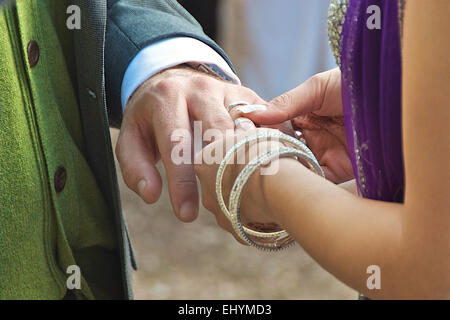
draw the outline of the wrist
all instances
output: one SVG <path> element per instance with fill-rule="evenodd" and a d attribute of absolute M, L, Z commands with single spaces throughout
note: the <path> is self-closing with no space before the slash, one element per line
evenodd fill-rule
<path fill-rule="evenodd" d="M 153 75 L 138 86 L 134 92 L 130 95 L 124 112 L 129 109 L 129 105 L 134 104 L 134 101 L 141 99 L 148 100 L 146 96 L 149 92 L 154 92 L 154 93 L 166 90 L 171 87 L 169 85 L 176 83 L 179 92 L 182 92 L 184 87 L 188 86 L 187 77 L 190 81 L 196 77 L 212 78 L 219 81 L 214 75 L 199 71 L 186 64 L 180 64 L 175 66 L 167 68 Z"/>
<path fill-rule="evenodd" d="M 189 63 L 184 63 L 177 66 L 183 68 L 187 68 L 200 73 L 214 77 L 215 79 L 233 83 L 236 84 L 241 84 L 236 79 L 232 78 L 222 71 L 220 68 L 214 67 L 214 65 L 207 64 L 203 63 L 191 62 L 187 62 Z"/>
<path fill-rule="evenodd" d="M 284 188 L 285 184 L 293 175 L 297 175 L 297 171 L 303 169 L 308 170 L 294 158 L 281 158 L 273 161 L 273 165 L 278 169 L 273 174 L 267 175 L 263 175 L 261 178 L 261 182 L 260 186 L 262 195 L 262 201 L 266 207 L 265 211 L 268 219 L 280 225 L 282 225 L 279 214 L 282 210 L 280 207 L 282 195 L 285 191 Z"/>

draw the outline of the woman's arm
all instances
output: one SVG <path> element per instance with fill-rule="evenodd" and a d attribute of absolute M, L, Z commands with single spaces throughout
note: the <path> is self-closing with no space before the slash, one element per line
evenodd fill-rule
<path fill-rule="evenodd" d="M 450 22 L 447 16 L 450 11 L 450 4 L 447 0 L 419 1 L 410 0 L 407 4 L 404 29 L 403 126 L 405 168 L 406 175 L 405 200 L 404 205 L 358 198 L 310 172 L 293 160 L 281 159 L 278 175 L 262 176 L 263 193 L 274 219 L 286 228 L 307 251 L 325 268 L 342 281 L 372 298 L 450 298 L 450 172 L 446 166 L 450 156 L 450 40 L 448 33 Z M 381 290 L 367 290 L 366 281 L 369 276 L 366 272 L 369 265 L 378 265 L 381 270 Z"/>
<path fill-rule="evenodd" d="M 275 221 L 286 229 L 296 240 L 317 262 L 343 282 L 372 298 L 399 296 L 405 290 L 404 286 L 398 286 L 402 273 L 399 267 L 401 260 L 399 255 L 402 244 L 401 234 L 403 206 L 398 204 L 388 203 L 363 199 L 319 177 L 301 165 L 297 161 L 289 159 L 280 159 L 279 170 L 276 175 L 259 176 L 262 182 L 264 198 Z M 367 279 L 370 275 L 365 272 L 370 265 L 378 265 L 381 270 L 381 290 L 369 291 L 366 285 Z"/>
<path fill-rule="evenodd" d="M 446 0 L 418 1 L 407 1 L 405 21 L 403 63 L 403 143 L 404 147 L 406 184 L 404 230 L 405 244 L 421 253 L 421 260 L 426 261 L 426 265 L 411 269 L 410 273 L 415 279 L 427 273 L 442 281 L 436 281 L 437 291 L 449 293 L 450 288 L 450 172 L 447 167 L 450 156 L 450 59 L 450 20 L 448 16 L 450 11 L 450 2 Z"/>
<path fill-rule="evenodd" d="M 372 298 L 450 298 L 450 172 L 446 166 L 450 156 L 450 39 L 448 35 L 450 20 L 447 16 L 450 9 L 449 0 L 431 0 L 427 1 L 409 0 L 406 7 L 404 24 L 403 129 L 405 176 L 405 202 L 400 204 L 363 199 L 316 175 L 292 159 L 280 159 L 278 174 L 265 176 L 254 174 L 243 191 L 241 207 L 242 216 L 249 221 L 274 221 L 285 227 L 315 260 L 339 279 L 368 296 Z M 217 203 L 214 191 L 217 165 L 202 165 L 195 167 L 202 185 L 202 200 L 205 207 L 216 214 L 218 221 L 224 228 L 231 229 Z M 381 268 L 381 290 L 371 290 L 367 289 L 367 268 L 373 264 Z M 236 165 L 229 169 L 229 177 L 223 184 L 224 189 L 229 190 L 240 168 Z M 223 141 L 210 144 L 206 149 L 224 145 Z M 284 100 L 290 101 L 293 95 L 287 95 Z"/>

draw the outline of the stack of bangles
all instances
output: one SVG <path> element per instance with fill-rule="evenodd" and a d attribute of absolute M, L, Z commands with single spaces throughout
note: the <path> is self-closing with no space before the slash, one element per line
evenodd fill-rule
<path fill-rule="evenodd" d="M 240 205 L 242 192 L 247 182 L 253 174 L 262 167 L 266 167 L 273 160 L 283 157 L 292 157 L 308 167 L 317 174 L 324 177 L 324 173 L 316 158 L 308 147 L 301 141 L 280 131 L 268 130 L 245 138 L 237 143 L 227 152 L 218 169 L 216 177 L 216 194 L 218 203 L 223 213 L 229 220 L 234 230 L 239 237 L 248 244 L 262 250 L 271 251 L 277 251 L 286 248 L 295 242 L 293 238 L 286 230 L 279 230 L 271 232 L 256 230 L 242 224 L 240 216 Z M 269 141 L 277 140 L 284 143 L 284 146 L 270 150 L 258 156 L 250 161 L 239 174 L 235 180 L 230 193 L 228 208 L 225 204 L 222 192 L 222 182 L 226 168 L 231 159 L 237 154 L 240 148 L 247 148 L 252 142 Z M 249 104 L 244 102 L 238 102 L 230 105 L 229 109 L 235 106 L 240 105 Z"/>

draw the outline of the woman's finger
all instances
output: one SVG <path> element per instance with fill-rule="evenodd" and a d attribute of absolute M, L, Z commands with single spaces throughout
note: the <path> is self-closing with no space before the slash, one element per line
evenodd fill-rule
<path fill-rule="evenodd" d="M 321 107 L 325 97 L 329 83 L 335 80 L 337 70 L 334 69 L 329 71 L 317 74 L 306 81 L 297 87 L 281 95 L 269 102 L 267 110 L 248 110 L 248 112 L 243 111 L 244 115 L 253 121 L 258 124 L 266 125 L 277 124 L 311 112 L 318 111 Z"/>

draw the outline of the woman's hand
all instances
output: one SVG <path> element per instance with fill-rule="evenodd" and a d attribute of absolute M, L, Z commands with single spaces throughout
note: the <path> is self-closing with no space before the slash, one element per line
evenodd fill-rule
<path fill-rule="evenodd" d="M 219 154 L 225 155 L 228 150 L 235 144 L 246 137 L 254 135 L 261 132 L 275 129 L 259 128 L 255 128 L 251 121 L 245 122 L 237 124 L 235 134 L 228 134 L 223 138 L 212 143 L 205 147 L 201 152 L 196 155 L 195 163 L 200 163 L 195 166 L 195 171 L 201 185 L 202 199 L 203 206 L 214 214 L 219 226 L 233 234 L 240 243 L 245 244 L 235 233 L 228 219 L 222 212 L 219 206 L 216 196 L 215 187 L 217 170 L 222 159 L 211 164 L 207 157 Z M 262 180 L 264 176 L 259 172 L 255 172 L 248 181 L 243 191 L 241 204 L 240 208 L 241 220 L 245 225 L 256 225 L 276 228 L 277 224 L 272 217 L 265 202 L 265 198 L 262 188 Z M 228 207 L 228 201 L 231 189 L 235 179 L 248 162 L 256 156 L 264 153 L 270 149 L 278 147 L 282 143 L 274 141 L 270 143 L 252 143 L 246 150 L 245 155 L 242 153 L 238 153 L 238 158 L 233 161 L 226 168 L 222 182 L 223 199 Z"/>
<path fill-rule="evenodd" d="M 340 183 L 353 179 L 353 173 L 346 142 L 342 110 L 341 85 L 341 72 L 336 68 L 314 76 L 296 88 L 276 98 L 270 102 L 267 110 L 248 113 L 244 115 L 259 125 L 276 125 L 292 119 L 293 128 L 301 130 L 308 146 L 312 151 L 323 168 L 327 179 L 335 183 Z"/>

